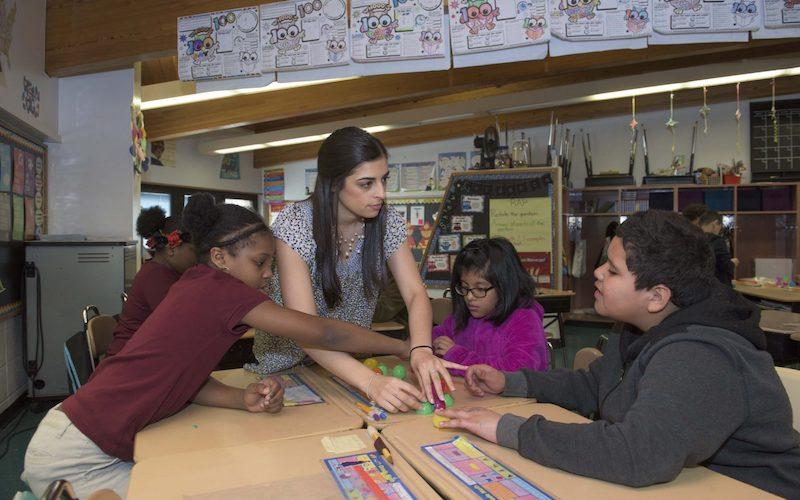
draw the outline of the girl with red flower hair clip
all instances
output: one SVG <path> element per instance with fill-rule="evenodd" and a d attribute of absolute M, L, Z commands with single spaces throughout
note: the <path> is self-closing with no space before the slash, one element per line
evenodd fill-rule
<path fill-rule="evenodd" d="M 165 297 L 172 284 L 178 280 L 184 271 L 196 264 L 197 258 L 195 250 L 190 241 L 189 233 L 182 228 L 178 219 L 167 216 L 162 208 L 155 206 L 142 210 L 137 220 L 137 232 L 144 240 L 150 258 L 142 267 L 136 276 L 120 315 L 113 339 L 106 352 L 107 357 L 118 353 Z"/>

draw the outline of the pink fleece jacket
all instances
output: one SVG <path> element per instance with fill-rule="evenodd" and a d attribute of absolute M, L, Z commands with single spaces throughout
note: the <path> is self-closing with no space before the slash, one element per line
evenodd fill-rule
<path fill-rule="evenodd" d="M 452 315 L 448 316 L 443 323 L 433 329 L 432 338 L 447 336 L 454 340 L 455 344 L 445 355 L 443 359 L 465 365 L 478 364 L 487 364 L 501 371 L 513 372 L 525 368 L 537 371 L 546 371 L 549 366 L 547 345 L 542 323 L 543 310 L 540 304 L 534 302 L 530 308 L 517 308 L 500 326 L 494 326 L 491 321 L 470 317 L 463 331 L 455 332 L 455 320 Z M 452 370 L 453 374 L 464 375 L 462 371 Z"/>

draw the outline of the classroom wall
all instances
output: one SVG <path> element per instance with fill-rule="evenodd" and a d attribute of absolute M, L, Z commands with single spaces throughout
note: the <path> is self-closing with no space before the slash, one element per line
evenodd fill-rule
<path fill-rule="evenodd" d="M 252 193 L 261 193 L 261 169 L 253 169 L 253 152 L 240 153 L 240 179 L 221 179 L 219 175 L 221 162 L 223 157 L 219 155 L 203 155 L 198 150 L 198 145 L 203 142 L 233 136 L 239 136 L 242 132 L 238 130 L 225 130 L 216 132 L 183 138 L 175 139 L 176 159 L 176 167 L 151 166 L 149 170 L 142 175 L 142 182 L 176 186 L 182 186 Z"/>
<path fill-rule="evenodd" d="M 46 0 L 0 0 L 5 7 L 6 19 L 10 17 L 11 9 L 15 7 L 14 23 L 11 27 L 11 43 L 8 56 L 0 53 L 0 108 L 7 113 L 6 118 L 15 126 L 30 127 L 26 132 L 39 138 L 57 139 L 58 133 L 58 79 L 48 77 L 45 73 L 45 22 Z M 22 98 L 25 78 L 39 90 L 39 107 L 38 116 L 25 110 Z M 4 30 L 4 24 L 0 18 L 0 33 Z"/>
<path fill-rule="evenodd" d="M 749 168 L 749 102 L 744 101 L 741 108 L 742 116 L 740 128 L 741 138 L 740 149 L 737 154 L 736 139 L 735 102 L 712 104 L 709 119 L 709 129 L 707 135 L 702 133 L 702 119 L 698 125 L 695 167 L 715 167 L 718 162 L 730 163 L 732 158 L 743 159 Z M 586 120 L 567 124 L 571 131 L 585 130 L 591 133 L 592 152 L 595 174 L 613 170 L 627 172 L 630 143 L 629 115 Z M 647 127 L 650 168 L 652 173 L 668 166 L 672 156 L 672 137 L 664 125 L 669 117 L 669 108 L 660 111 L 637 114 L 637 121 Z M 394 148 L 389 149 L 391 163 L 398 163 L 436 160 L 439 153 L 473 150 L 473 136 Z M 289 163 L 284 166 L 286 200 L 297 200 L 305 198 L 305 169 L 316 169 L 316 159 Z M 675 154 L 685 154 L 688 163 L 691 141 L 692 124 L 698 117 L 698 106 L 684 108 L 675 107 L 674 119 L 679 122 L 675 134 Z M 549 126 L 524 129 L 526 135 L 531 137 L 534 163 L 545 163 Z M 579 140 L 575 147 L 571 179 L 574 187 L 584 187 L 586 175 L 582 150 Z M 634 175 L 640 184 L 644 173 L 644 164 L 640 136 Z M 510 144 L 519 136 L 519 130 L 509 134 Z M 749 170 L 744 173 L 743 181 L 748 182 L 751 174 Z M 800 95 L 791 95 L 781 99 L 797 99 Z M 501 131 L 501 143 L 504 143 L 504 131 Z M 680 94 L 676 94 L 677 103 L 680 103 Z"/>
<path fill-rule="evenodd" d="M 136 196 L 139 177 L 135 175 L 129 149 L 131 145 L 131 105 L 134 89 L 134 69 L 59 79 L 59 127 L 61 143 L 49 143 L 48 190 L 48 234 L 82 234 L 105 239 L 133 239 L 134 207 L 138 207 Z"/>

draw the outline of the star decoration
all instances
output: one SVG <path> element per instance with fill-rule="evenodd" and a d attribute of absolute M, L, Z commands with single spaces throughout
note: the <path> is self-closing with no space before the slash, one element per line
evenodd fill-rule
<path fill-rule="evenodd" d="M 670 117 L 668 121 L 665 124 L 666 127 L 670 129 L 670 131 L 674 133 L 674 129 L 678 124 L 679 122 Z"/>
<path fill-rule="evenodd" d="M 638 125 L 638 121 L 637 121 L 634 116 L 629 124 L 630 129 L 633 131 Z"/>

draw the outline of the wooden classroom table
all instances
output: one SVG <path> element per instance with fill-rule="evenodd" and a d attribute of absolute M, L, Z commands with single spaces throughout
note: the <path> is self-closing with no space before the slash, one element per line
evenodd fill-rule
<path fill-rule="evenodd" d="M 795 291 L 783 288 L 772 286 L 755 286 L 741 283 L 743 282 L 734 281 L 734 289 L 748 298 L 765 307 L 769 308 L 769 304 L 762 302 L 765 300 L 791 306 L 791 312 L 800 313 L 800 287 L 795 287 Z"/>
<path fill-rule="evenodd" d="M 156 457 L 135 464 L 132 471 L 127 496 L 129 500 L 146 499 L 225 500 L 229 499 L 284 498 L 298 499 L 302 498 L 339 499 L 342 495 L 322 460 L 330 458 L 374 451 L 374 447 L 365 428 L 326 435 L 331 438 L 346 437 L 357 437 L 364 446 L 357 450 L 334 453 L 328 452 L 322 442 L 323 436 L 313 436 L 280 441 L 262 441 L 224 448 L 197 450 L 168 456 Z M 393 454 L 393 470 L 417 498 L 426 499 L 440 498 L 391 445 L 387 445 Z"/>
<path fill-rule="evenodd" d="M 175 415 L 146 427 L 136 435 L 134 449 L 134 461 L 138 462 L 142 460 L 189 451 L 221 448 L 259 441 L 273 441 L 338 432 L 362 427 L 364 422 L 351 411 L 345 411 L 341 405 L 332 403 L 330 394 L 325 392 L 328 386 L 323 379 L 306 367 L 299 367 L 293 370 L 299 376 L 324 399 L 324 403 L 284 408 L 277 414 L 248 412 L 243 410 L 211 407 L 192 404 Z M 214 372 L 212 376 L 229 385 L 242 388 L 259 379 L 257 375 L 238 369 Z"/>
<path fill-rule="evenodd" d="M 379 429 L 383 429 L 396 423 L 419 419 L 430 421 L 432 415 L 418 415 L 413 410 L 406 413 L 387 413 L 387 420 L 374 421 L 355 406 L 356 398 L 346 389 L 334 380 L 332 375 L 323 368 L 318 365 L 312 369 L 325 378 L 327 384 L 326 393 L 337 392 L 337 397 L 331 398 L 334 403 L 338 404 L 345 410 L 363 419 L 365 423 Z M 478 406 L 490 408 L 495 408 L 523 403 L 532 401 L 526 398 L 494 396 L 488 396 L 481 398 L 470 395 L 466 388 L 462 377 L 452 376 L 456 389 L 452 394 L 455 408 L 466 406 Z M 419 386 L 408 362 L 402 361 L 394 356 L 380 356 L 374 358 L 387 365 L 390 371 L 396 365 L 401 363 L 406 366 L 408 376 L 406 380 L 414 385 Z"/>
<path fill-rule="evenodd" d="M 769 493 L 702 467 L 684 469 L 676 480 L 669 483 L 640 488 L 634 488 L 585 477 L 540 465 L 519 455 L 517 451 L 494 444 L 466 432 L 433 428 L 430 419 L 410 421 L 391 426 L 382 432 L 383 438 L 396 448 L 400 453 L 431 485 L 447 498 L 464 498 L 475 496 L 468 488 L 428 455 L 421 447 L 427 445 L 448 441 L 457 435 L 465 437 L 482 451 L 551 496 L 561 498 L 623 499 L 633 497 L 662 498 L 666 499 L 681 498 L 774 498 Z M 550 420 L 568 423 L 587 423 L 588 419 L 555 405 L 528 403 L 504 408 L 496 411 L 509 412 L 526 418 L 539 413 Z"/>

